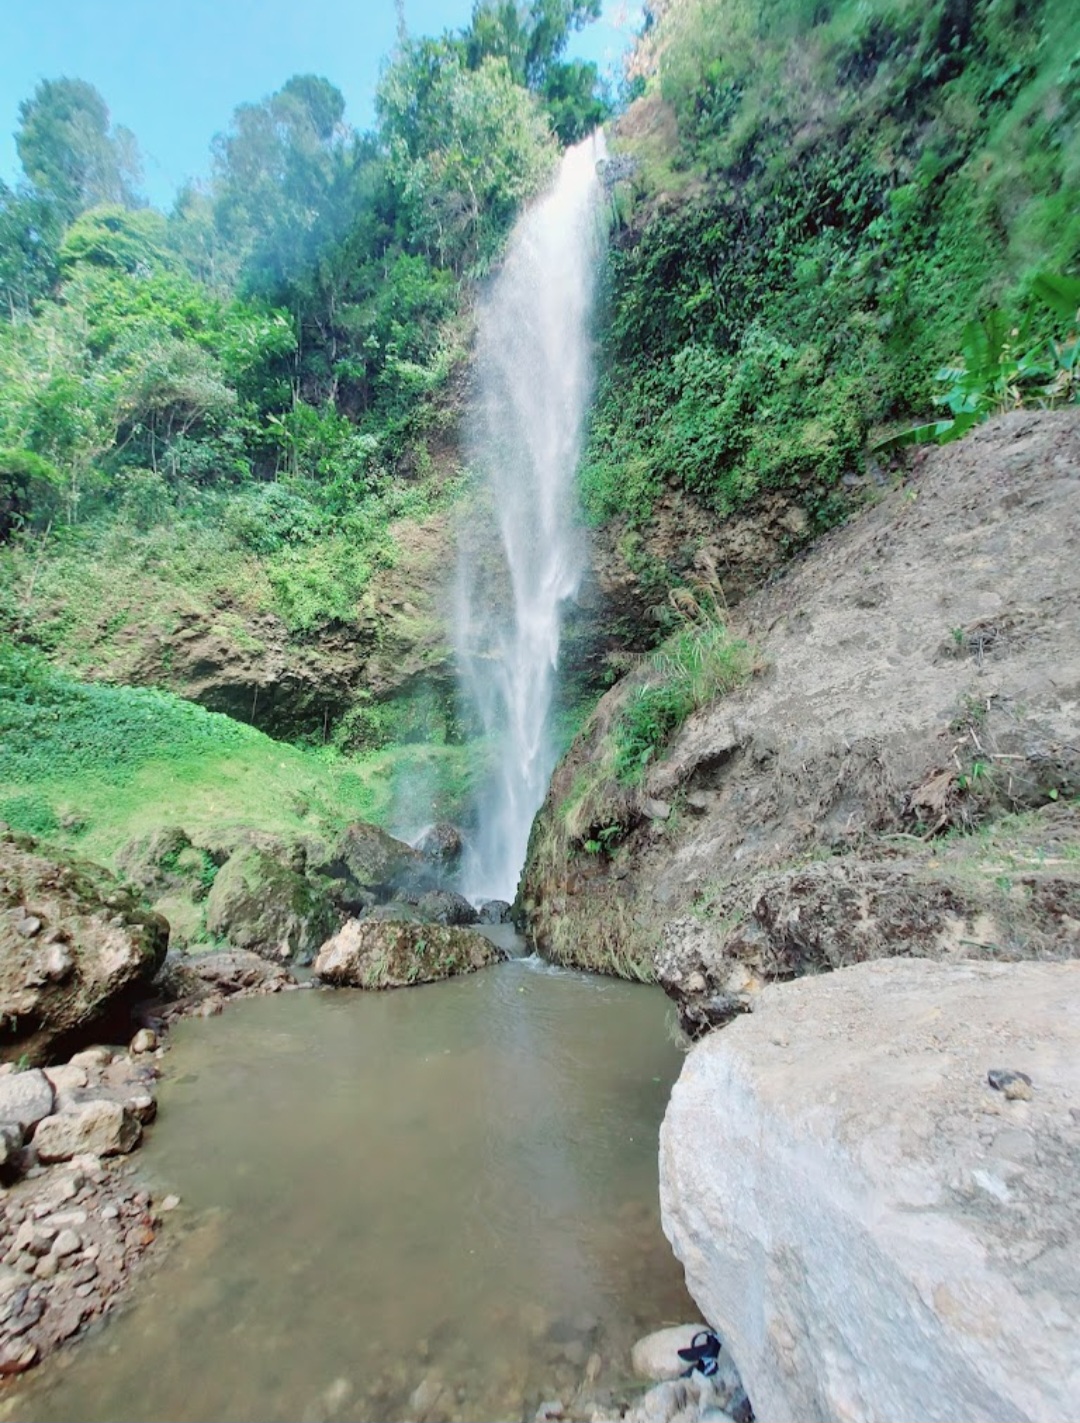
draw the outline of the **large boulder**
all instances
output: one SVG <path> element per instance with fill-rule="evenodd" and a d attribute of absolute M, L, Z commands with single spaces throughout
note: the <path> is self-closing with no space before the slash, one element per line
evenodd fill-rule
<path fill-rule="evenodd" d="M 307 961 L 334 930 L 339 920 L 328 897 L 301 874 L 262 849 L 250 845 L 235 852 L 217 874 L 206 903 L 207 929 L 238 947 L 278 961 Z"/>
<path fill-rule="evenodd" d="M 46 1118 L 39 1124 L 34 1137 L 34 1147 L 41 1162 L 48 1163 L 69 1160 L 77 1155 L 88 1153 L 99 1156 L 125 1154 L 133 1150 L 141 1138 L 142 1128 L 137 1115 L 124 1104 L 112 1098 L 99 1097 L 78 1103 L 66 1111 Z"/>
<path fill-rule="evenodd" d="M 1075 1327 L 1080 1280 L 1080 1041 L 1080 962 L 993 964 L 894 959 L 863 964 L 763 990 L 752 1013 L 696 1045 L 687 1059 L 662 1126 L 660 1154 L 662 1219 L 697 1304 L 728 1344 L 759 1417 L 774 1423 L 798 1420 L 965 1419 L 1068 1420 L 1080 1416 L 1080 1338 Z"/>
<path fill-rule="evenodd" d="M 313 966 L 317 976 L 330 985 L 377 989 L 414 985 L 468 973 L 505 959 L 507 954 L 478 933 L 459 927 L 392 921 L 350 920 L 321 950 Z"/>
<path fill-rule="evenodd" d="M 364 822 L 355 822 L 346 827 L 333 849 L 320 861 L 313 862 L 311 867 L 339 883 L 339 900 L 347 909 L 367 908 L 373 900 L 386 898 L 401 889 L 421 890 L 434 886 L 437 872 L 432 863 L 416 850 L 374 825 Z"/>
<path fill-rule="evenodd" d="M 150 981 L 165 957 L 169 928 L 162 916 L 141 909 L 134 896 L 104 868 L 84 861 L 60 859 L 41 851 L 33 839 L 6 834 L 0 837 L 0 1060 L 45 1061 L 66 1042 L 84 1033 Z"/>

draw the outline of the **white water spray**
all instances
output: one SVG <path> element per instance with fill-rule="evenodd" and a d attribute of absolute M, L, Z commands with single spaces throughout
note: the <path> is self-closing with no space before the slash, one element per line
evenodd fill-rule
<path fill-rule="evenodd" d="M 601 235 L 598 163 L 604 156 L 603 136 L 598 134 L 566 152 L 551 190 L 518 220 L 504 264 L 481 311 L 477 344 L 477 392 L 470 434 L 470 457 L 487 481 L 501 538 L 502 569 L 492 571 L 490 553 L 465 536 L 462 541 L 457 618 L 457 643 L 465 686 L 498 750 L 496 770 L 478 808 L 479 833 L 464 870 L 464 888 L 469 895 L 512 899 L 525 858 L 531 823 L 542 802 L 555 759 L 549 728 L 564 603 L 576 593 L 585 561 L 576 527 L 574 482 L 591 388 L 590 319 Z"/>

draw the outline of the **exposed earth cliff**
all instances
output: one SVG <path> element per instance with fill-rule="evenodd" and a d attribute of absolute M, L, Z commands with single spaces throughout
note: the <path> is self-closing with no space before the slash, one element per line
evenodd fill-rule
<path fill-rule="evenodd" d="M 520 897 L 526 916 L 543 949 L 560 961 L 662 977 L 692 1029 L 731 1018 L 763 982 L 888 954 L 1011 957 L 1076 954 L 1080 946 L 1080 864 L 1075 813 L 1063 804 L 1080 790 L 1080 416 L 1067 412 L 1010 414 L 956 446 L 928 454 L 849 527 L 829 534 L 799 565 L 738 607 L 731 624 L 750 647 L 756 669 L 744 686 L 692 715 L 637 779 L 616 773 L 614 749 L 628 702 L 659 673 L 644 663 L 607 694 L 557 771 L 534 830 Z"/>

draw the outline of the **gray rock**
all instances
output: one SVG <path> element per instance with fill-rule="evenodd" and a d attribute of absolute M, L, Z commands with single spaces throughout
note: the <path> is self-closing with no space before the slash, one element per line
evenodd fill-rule
<path fill-rule="evenodd" d="M 325 982 L 338 987 L 348 986 L 373 989 L 409 986 L 470 972 L 505 959 L 506 953 L 474 930 L 449 926 L 388 921 L 349 920 L 335 937 L 324 945 L 314 964 L 315 974 Z"/>
<path fill-rule="evenodd" d="M 689 1347 L 694 1336 L 707 1326 L 698 1323 L 675 1326 L 654 1332 L 636 1341 L 631 1352 L 631 1362 L 634 1373 L 642 1378 L 657 1381 L 675 1379 L 686 1373 L 687 1363 L 679 1357 L 678 1350 Z"/>
<path fill-rule="evenodd" d="M 416 908 L 416 913 L 423 922 L 465 926 L 475 924 L 478 920 L 477 912 L 470 902 L 461 895 L 451 890 L 442 889 L 430 891 L 418 897 Z"/>
<path fill-rule="evenodd" d="M 114 1100 L 98 1099 L 84 1102 L 61 1114 L 45 1118 L 38 1126 L 34 1141 L 38 1155 L 43 1162 L 64 1161 L 86 1152 L 99 1156 L 123 1154 L 134 1149 L 141 1137 L 141 1126 L 137 1118 L 122 1104 Z"/>
<path fill-rule="evenodd" d="M 52 1085 L 42 1071 L 33 1069 L 0 1077 L 0 1121 L 17 1123 L 25 1132 L 31 1130 L 39 1121 L 53 1113 L 54 1093 Z"/>
<path fill-rule="evenodd" d="M 660 1179 L 663 1222 L 696 1303 L 722 1332 L 759 1416 L 776 1420 L 816 1419 L 863 1423 L 886 1418 L 1067 1419 L 1080 1416 L 1080 1336 L 1072 1326 L 1080 1269 L 1070 1243 L 1080 1238 L 1080 1144 L 1067 1106 L 1080 1098 L 1080 962 L 1006 964 L 890 959 L 765 988 L 752 1014 L 700 1042 L 688 1056 L 660 1132 Z M 986 1062 L 1000 1056 L 1041 1084 L 1034 1100 L 1012 1104 L 986 1089 Z M 997 1135 L 1015 1152 L 1020 1125 L 1038 1141 L 1038 1152 L 1021 1165 L 993 1155 Z"/>
<path fill-rule="evenodd" d="M 509 902 L 497 899 L 481 900 L 477 908 L 478 922 L 486 924 L 497 924 L 509 922 L 511 917 L 512 907 Z"/>
<path fill-rule="evenodd" d="M 84 1033 L 126 995 L 149 982 L 165 957 L 169 926 L 161 916 L 144 910 L 107 870 L 92 863 L 42 852 L 32 838 L 0 834 L 0 1056 L 40 1063 L 56 1051 L 56 1044 L 76 1033 Z M 47 932 L 26 933 L 31 919 L 50 926 Z"/>
<path fill-rule="evenodd" d="M 464 848 L 464 837 L 457 827 L 447 822 L 439 822 L 428 827 L 415 842 L 414 848 L 426 857 L 450 868 L 459 862 Z"/>
<path fill-rule="evenodd" d="M 338 917 L 328 896 L 297 872 L 262 849 L 250 845 L 235 852 L 218 872 L 206 902 L 206 927 L 237 947 L 274 960 L 310 962 L 311 957 L 338 925 Z"/>
<path fill-rule="evenodd" d="M 22 1147 L 24 1133 L 20 1124 L 12 1122 L 0 1122 L 0 1167 L 6 1167 L 13 1163 Z"/>

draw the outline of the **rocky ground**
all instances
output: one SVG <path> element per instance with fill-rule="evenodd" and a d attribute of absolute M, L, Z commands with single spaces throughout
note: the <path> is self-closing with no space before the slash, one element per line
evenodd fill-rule
<path fill-rule="evenodd" d="M 753 648 L 758 671 L 745 686 L 691 716 L 636 786 L 619 785 L 609 770 L 612 731 L 626 699 L 649 670 L 639 668 L 608 694 L 558 770 L 534 830 L 522 891 L 522 907 L 543 950 L 564 963 L 663 977 L 692 1032 L 731 1017 L 759 984 L 884 953 L 1010 957 L 1075 954 L 1080 948 L 1080 848 L 1075 811 L 1063 810 L 1080 788 L 1080 412 L 1013 412 L 958 443 L 923 455 L 882 499 L 737 608 L 731 626 Z"/>

